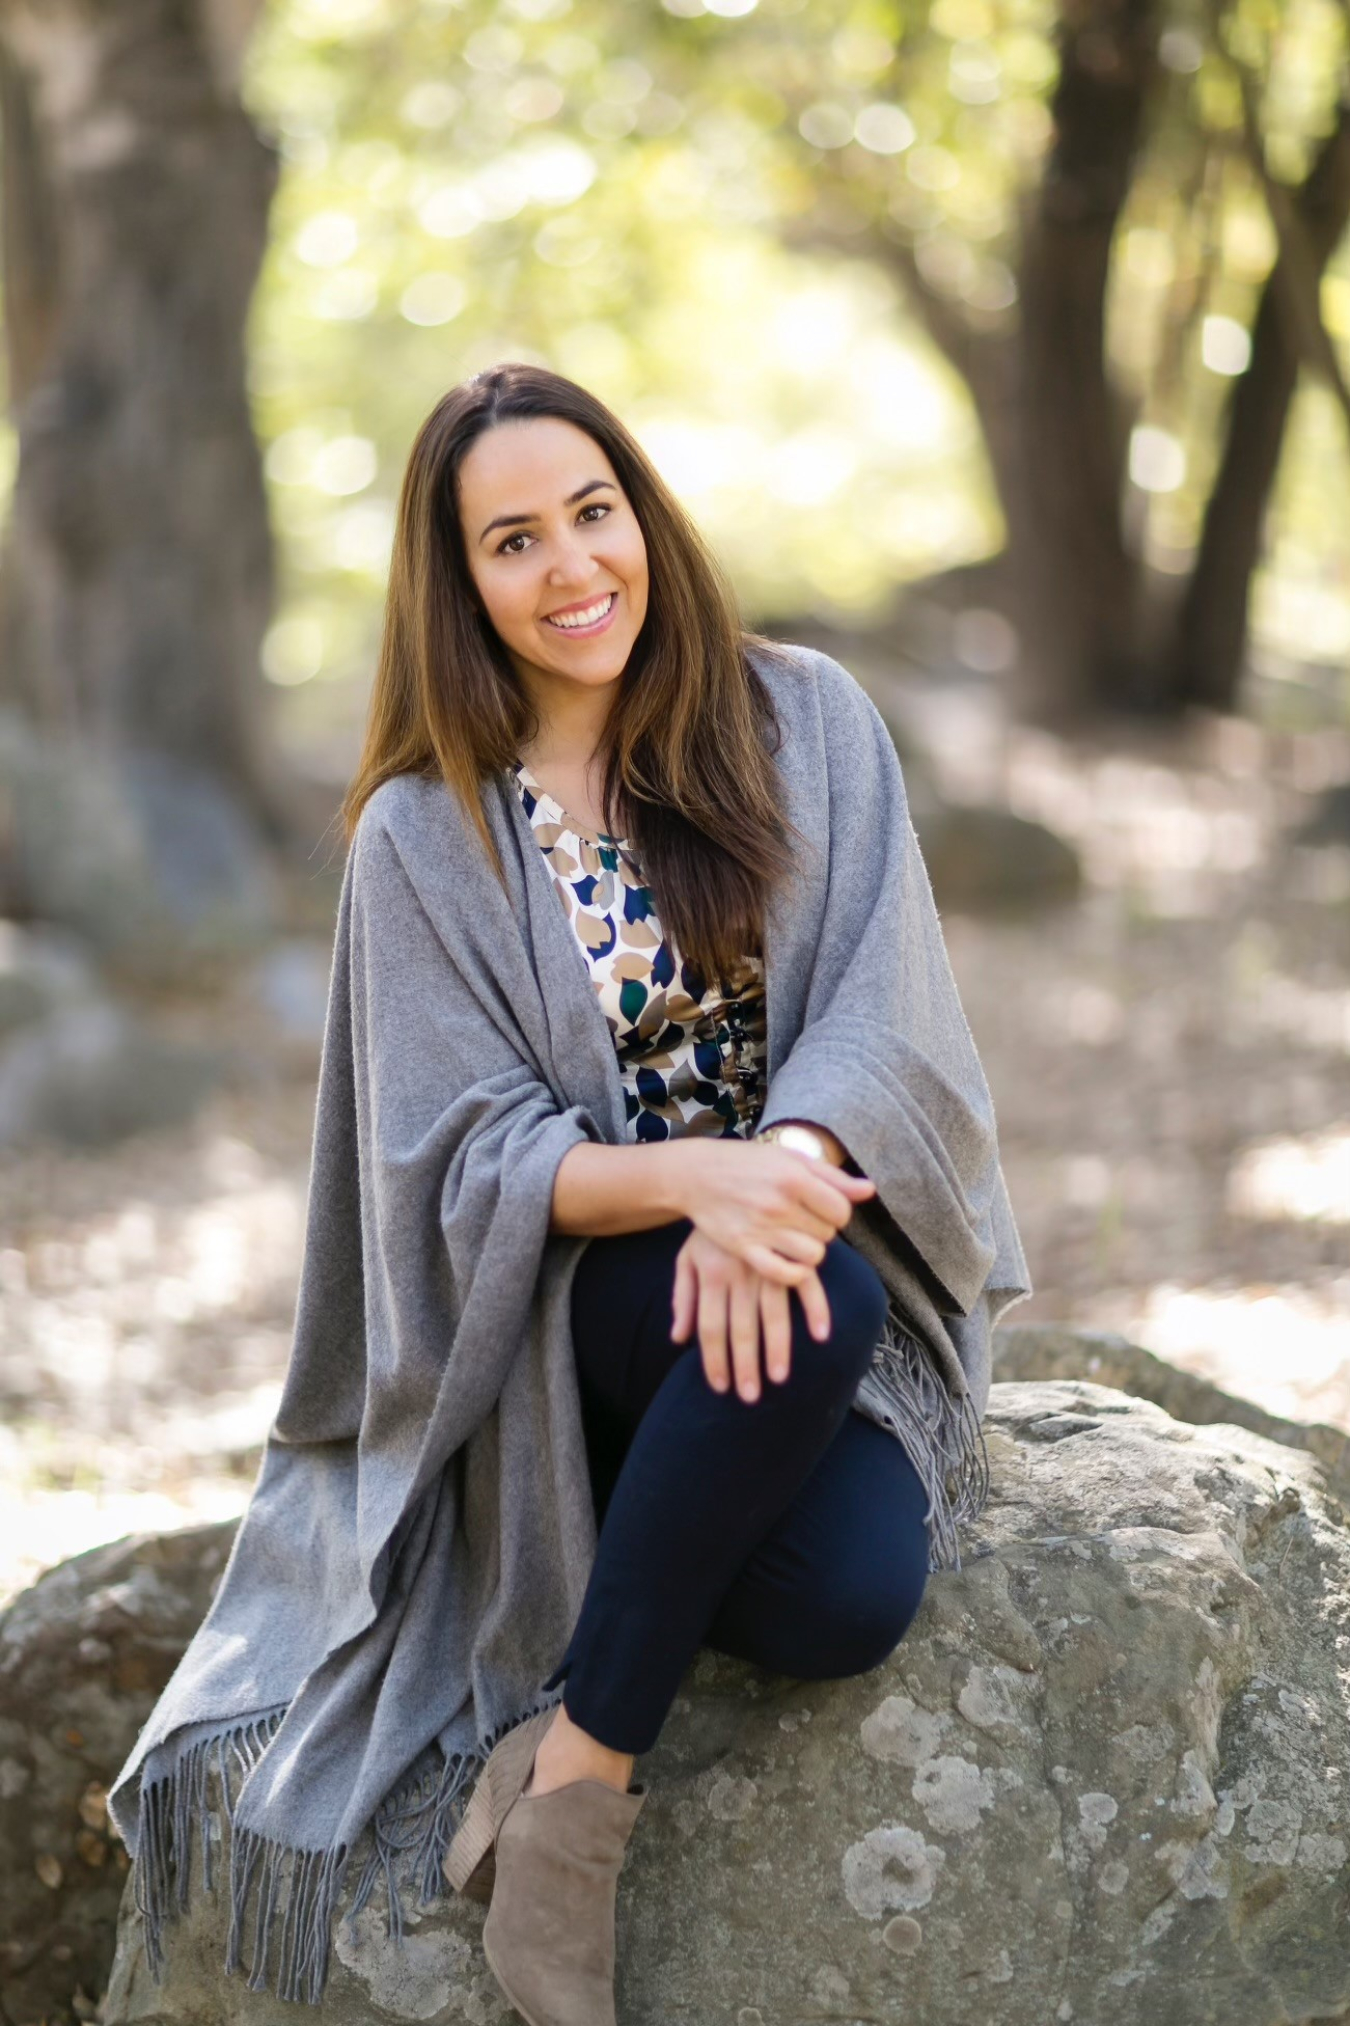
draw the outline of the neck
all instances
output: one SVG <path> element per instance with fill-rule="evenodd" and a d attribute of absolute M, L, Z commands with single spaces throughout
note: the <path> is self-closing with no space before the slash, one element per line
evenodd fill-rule
<path fill-rule="evenodd" d="M 535 738 L 519 750 L 526 763 L 588 770 L 596 754 L 610 711 L 617 677 L 601 686 L 584 685 L 518 665 L 518 673 L 538 717 L 539 728 Z"/>

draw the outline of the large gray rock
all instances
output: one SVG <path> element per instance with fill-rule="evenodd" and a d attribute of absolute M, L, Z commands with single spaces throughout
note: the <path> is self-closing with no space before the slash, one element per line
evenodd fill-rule
<path fill-rule="evenodd" d="M 14 1034 L 34 1025 L 71 1006 L 88 1003 L 101 994 L 97 975 L 81 942 L 66 931 L 23 924 L 0 917 L 0 1046 Z"/>
<path fill-rule="evenodd" d="M 1002 1325 L 995 1331 L 992 1343 L 993 1376 L 999 1382 L 1086 1378 L 1161 1406 L 1172 1418 L 1200 1425 L 1228 1422 L 1287 1446 L 1310 1451 L 1322 1465 L 1325 1485 L 1335 1504 L 1350 1509 L 1350 1432 L 1330 1424 L 1291 1421 L 1172 1363 L 1117 1332 L 1042 1324 Z"/>
<path fill-rule="evenodd" d="M 1084 883 L 1081 859 L 1074 845 L 1041 822 L 998 807 L 950 803 L 914 814 L 914 824 L 939 909 L 1000 916 L 1023 916 L 1069 903 L 1080 896 Z"/>
<path fill-rule="evenodd" d="M 781 2026 L 802 2020 L 940 2026 L 1135 2026 L 1139 2020 L 1249 2026 L 1340 2018 L 1350 2007 L 1350 1738 L 1343 1653 L 1350 1638 L 1350 1540 L 1328 1508 L 1315 1458 L 1232 1425 L 1190 1426 L 1104 1385 L 1065 1381 L 994 1385 L 986 1423 L 995 1495 L 966 1544 L 964 1570 L 931 1578 L 919 1616 L 889 1662 L 863 1678 L 799 1685 L 706 1654 L 695 1663 L 657 1749 L 639 1768 L 651 1788 L 620 1883 L 618 2008 L 626 2026 Z M 481 1909 L 443 1900 L 415 1914 L 401 1949 L 385 1936 L 379 1893 L 352 1926 L 342 1905 L 324 2015 L 341 2026 L 417 2020 L 490 2026 L 511 2016 L 480 1956 Z M 129 1887 L 102 2025 L 292 2026 L 295 2007 L 222 1972 L 228 1908 L 200 1892 L 167 1936 L 166 1981 L 150 1982 Z"/>
<path fill-rule="evenodd" d="M 1025 916 L 1078 899 L 1084 885 L 1080 854 L 1070 842 L 1044 824 L 1001 807 L 950 801 L 943 793 L 929 752 L 906 724 L 903 711 L 883 697 L 878 707 L 901 762 L 910 812 L 939 909 L 997 916 Z"/>
<path fill-rule="evenodd" d="M 228 1524 L 125 1539 L 81 1554 L 48 1571 L 0 1614 L 0 2017 L 16 2025 L 81 2017 L 103 1987 L 112 1957 L 119 1905 L 128 1876 L 128 1855 L 108 1824 L 105 1803 L 107 1789 L 206 1610 L 228 1553 L 235 1526 Z"/>
<path fill-rule="evenodd" d="M 79 1005 L 62 1006 L 49 1017 L 0 1039 L 0 1148 L 23 1148 L 46 1140 L 81 1149 L 101 1148 L 139 1131 L 172 1124 L 192 1116 L 220 1081 L 228 1063 L 222 1051 L 188 1047 L 160 1036 L 134 1014 L 101 995 Z"/>
<path fill-rule="evenodd" d="M 283 901 L 277 870 L 246 812 L 221 779 L 206 771 L 146 750 L 117 749 L 40 730 L 10 709 L 0 713 L 0 911 L 61 925 L 82 937 L 96 954 L 130 978 L 171 982 L 196 977 L 204 965 L 232 963 L 265 947 L 276 927 Z"/>
<path fill-rule="evenodd" d="M 187 1046 L 157 1034 L 137 1013 L 113 1000 L 105 991 L 83 944 L 66 930 L 28 926 L 0 917 L 0 1149 L 27 1146 L 46 1139 L 81 1148 L 98 1147 L 145 1128 L 172 1123 L 191 1115 L 217 1083 L 227 1064 L 221 1052 Z"/>
<path fill-rule="evenodd" d="M 270 1029 L 278 1045 L 288 1050 L 297 1045 L 318 1060 L 325 1028 L 332 961 L 331 941 L 288 936 L 269 949 L 250 966 L 248 976 L 253 994 L 269 1016 Z"/>

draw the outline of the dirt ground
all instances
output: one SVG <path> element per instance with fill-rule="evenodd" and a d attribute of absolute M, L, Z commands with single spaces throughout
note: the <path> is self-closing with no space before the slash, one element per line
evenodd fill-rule
<path fill-rule="evenodd" d="M 1036 1290 L 1006 1325 L 1052 1321 L 1114 1330 L 1282 1415 L 1350 1426 L 1350 848 L 1296 846 L 1291 835 L 1328 782 L 1350 778 L 1350 733 L 1334 730 L 1276 731 L 1233 718 L 1203 717 L 1184 734 L 1140 731 L 1072 748 L 1048 733 L 1008 725 L 989 685 L 907 681 L 851 663 L 882 705 L 892 701 L 930 749 L 939 780 L 953 797 L 1001 799 L 1073 840 L 1088 877 L 1080 901 L 1022 922 L 943 912 L 948 951 L 995 1100 L 1004 1168 Z M 243 984 L 212 1001 L 160 1001 L 155 1013 L 168 1032 L 207 1037 L 231 1052 L 232 1075 L 195 1120 L 92 1155 L 47 1148 L 0 1155 L 0 1601 L 65 1556 L 123 1533 L 236 1514 L 246 1501 L 287 1361 L 303 1229 L 318 1050 L 278 1051 L 266 1012 Z"/>

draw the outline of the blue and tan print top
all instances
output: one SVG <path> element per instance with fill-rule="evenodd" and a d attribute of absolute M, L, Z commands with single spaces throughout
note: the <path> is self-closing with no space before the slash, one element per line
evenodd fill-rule
<path fill-rule="evenodd" d="M 765 984 L 762 960 L 748 958 L 728 983 L 728 993 L 709 987 L 664 934 L 628 841 L 588 830 L 548 793 L 519 759 L 510 772 L 582 952 L 614 1042 L 624 1088 L 627 1137 L 642 1143 L 689 1135 L 750 1137 L 764 1107 L 767 1057 Z"/>

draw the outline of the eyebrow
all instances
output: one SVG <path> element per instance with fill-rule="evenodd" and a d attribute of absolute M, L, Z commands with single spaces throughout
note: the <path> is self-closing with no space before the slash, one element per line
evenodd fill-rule
<path fill-rule="evenodd" d="M 499 516 L 489 522 L 480 535 L 480 545 L 493 530 L 500 527 L 527 524 L 538 517 L 533 514 L 522 514 L 518 513 Z M 592 479 L 566 498 L 564 506 L 573 506 L 597 488 L 617 489 L 612 482 L 601 479 Z"/>

